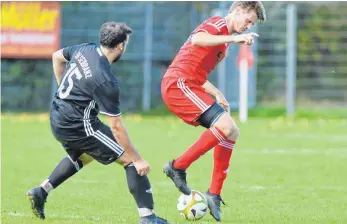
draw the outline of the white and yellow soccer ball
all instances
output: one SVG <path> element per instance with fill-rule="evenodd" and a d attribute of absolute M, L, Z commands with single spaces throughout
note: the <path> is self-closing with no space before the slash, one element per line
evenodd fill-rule
<path fill-rule="evenodd" d="M 194 190 L 192 190 L 190 195 L 187 195 L 181 194 L 178 199 L 177 205 L 177 209 L 179 212 L 181 216 L 188 220 L 198 220 L 202 218 L 206 213 L 208 209 L 208 206 L 207 201 L 205 197 L 201 192 Z"/>

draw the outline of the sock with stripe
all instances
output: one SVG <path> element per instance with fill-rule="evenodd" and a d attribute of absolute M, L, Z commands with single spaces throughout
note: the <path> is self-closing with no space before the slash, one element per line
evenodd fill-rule
<path fill-rule="evenodd" d="M 130 192 L 133 196 L 135 200 L 138 207 L 138 211 L 140 216 L 143 217 L 148 216 L 154 214 L 154 202 L 152 192 L 151 185 L 147 176 L 142 176 L 138 175 L 137 171 L 133 164 L 132 163 L 125 167 L 125 168 L 128 186 Z"/>
<path fill-rule="evenodd" d="M 214 127 L 212 127 L 204 132 L 195 143 L 191 146 L 179 157 L 175 160 L 173 165 L 175 169 L 180 169 L 185 170 L 195 161 L 201 156 L 205 154 L 205 153 L 213 148 L 226 139 L 228 139 L 226 137 L 221 131 Z"/>
<path fill-rule="evenodd" d="M 222 142 L 215 147 L 214 154 L 214 165 L 211 182 L 209 190 L 209 192 L 213 194 L 220 195 L 222 190 L 223 185 L 228 173 L 229 163 L 230 165 L 230 160 L 235 142 L 230 140 L 229 140 Z"/>
<path fill-rule="evenodd" d="M 58 187 L 59 185 L 79 171 L 83 166 L 83 164 L 81 160 L 77 159 L 77 161 L 73 161 L 67 156 L 58 164 L 49 177 L 47 181 L 46 179 L 41 185 L 41 186 L 47 193 L 54 188 Z"/>

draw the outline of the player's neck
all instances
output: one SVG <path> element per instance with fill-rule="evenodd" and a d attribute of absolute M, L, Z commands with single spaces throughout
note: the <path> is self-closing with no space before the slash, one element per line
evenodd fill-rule
<path fill-rule="evenodd" d="M 231 18 L 231 14 L 227 14 L 229 15 L 225 16 L 225 19 L 226 21 L 229 34 L 233 34 L 234 32 L 232 28 L 233 26 L 233 22 Z"/>
<path fill-rule="evenodd" d="M 100 46 L 100 48 L 102 52 L 109 62 L 109 64 L 113 64 L 112 63 L 114 59 L 113 58 L 114 56 L 112 55 L 112 51 L 108 49 L 103 47 L 104 46 Z"/>

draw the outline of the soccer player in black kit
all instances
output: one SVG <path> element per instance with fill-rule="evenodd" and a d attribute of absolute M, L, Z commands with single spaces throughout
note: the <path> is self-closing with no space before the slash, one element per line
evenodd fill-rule
<path fill-rule="evenodd" d="M 51 108 L 50 119 L 52 133 L 65 149 L 68 155 L 56 167 L 48 178 L 38 187 L 31 189 L 27 193 L 34 214 L 41 219 L 45 219 L 44 207 L 49 192 L 57 187 L 80 170 L 84 166 L 95 160 L 105 165 L 116 162 L 124 166 L 129 190 L 133 196 L 137 204 L 140 217 L 140 224 L 167 224 L 167 221 L 155 215 L 154 210 L 154 203 L 149 180 L 147 176 L 150 166 L 135 149 L 122 122 L 119 101 L 120 87 L 115 75 L 111 70 L 110 64 L 115 63 L 125 51 L 132 30 L 124 23 L 107 22 L 102 25 L 100 31 L 100 46 L 92 43 L 88 43 L 66 47 L 54 53 L 52 58 L 54 72 L 59 88 L 55 94 Z M 102 123 L 97 116 L 99 112 L 107 116 L 110 127 Z"/>

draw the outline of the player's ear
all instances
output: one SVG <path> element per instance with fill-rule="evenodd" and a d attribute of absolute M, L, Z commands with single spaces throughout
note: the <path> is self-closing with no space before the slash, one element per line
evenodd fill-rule
<path fill-rule="evenodd" d="M 119 43 L 119 45 L 118 43 L 114 49 L 115 50 L 122 51 L 124 47 L 124 43 Z"/>

